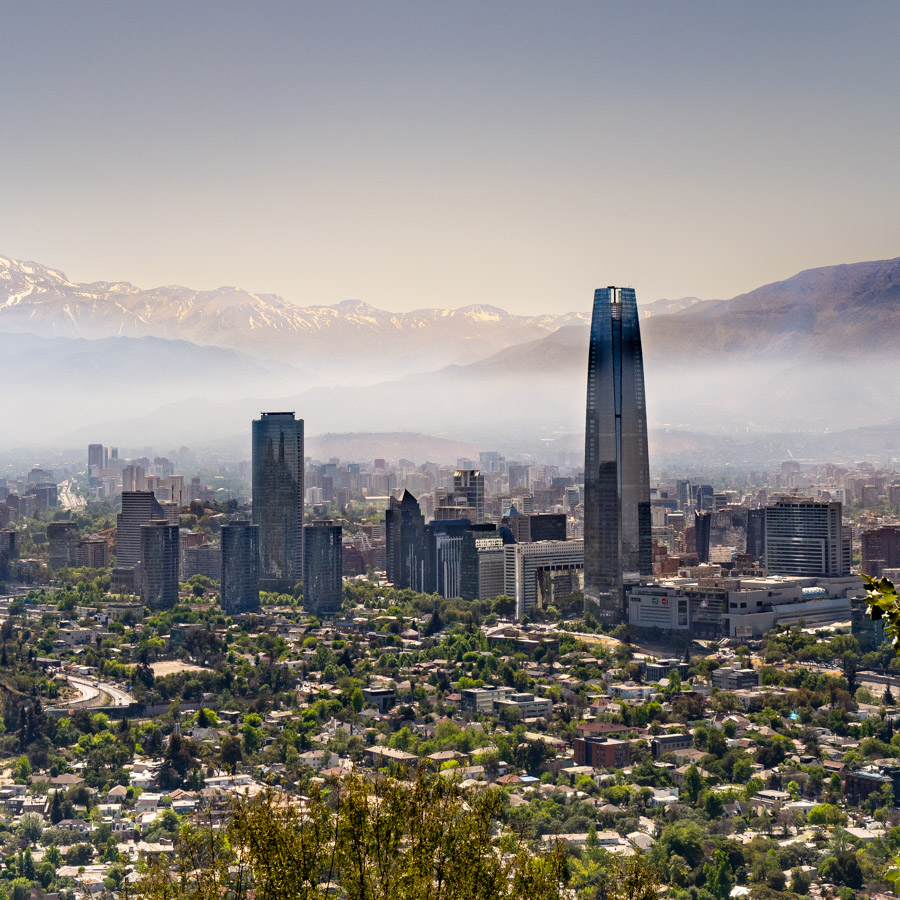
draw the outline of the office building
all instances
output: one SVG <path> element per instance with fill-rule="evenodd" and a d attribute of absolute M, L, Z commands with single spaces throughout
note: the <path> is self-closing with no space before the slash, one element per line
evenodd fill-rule
<path fill-rule="evenodd" d="M 387 578 L 396 588 L 410 588 L 419 592 L 425 591 L 429 579 L 427 571 L 425 521 L 417 499 L 406 489 L 399 500 L 391 496 L 385 516 L 386 565 Z"/>
<path fill-rule="evenodd" d="M 568 594 L 581 587 L 585 561 L 585 542 L 581 540 L 567 541 L 550 541 L 522 544 L 508 544 L 504 546 L 505 566 L 505 593 L 516 601 L 516 619 L 522 619 L 535 605 L 546 606 L 551 604 L 555 590 Z M 553 584 L 563 575 L 562 584 Z"/>
<path fill-rule="evenodd" d="M 515 541 L 523 543 L 550 540 L 567 540 L 566 514 L 519 514 L 515 507 L 511 507 L 502 519 L 502 524 L 509 528 Z"/>
<path fill-rule="evenodd" d="M 466 518 L 445 520 L 435 520 L 426 527 L 426 560 L 425 591 L 437 593 L 446 598 L 460 597 L 462 593 L 462 556 L 464 537 L 472 523 Z"/>
<path fill-rule="evenodd" d="M 179 528 L 164 519 L 159 519 L 140 526 L 140 594 L 142 603 L 154 610 L 159 609 L 169 609 L 175 606 L 178 600 L 179 578 Z"/>
<path fill-rule="evenodd" d="M 221 603 L 223 611 L 232 615 L 259 610 L 259 527 L 247 521 L 233 521 L 223 526 L 221 532 Z"/>
<path fill-rule="evenodd" d="M 122 493 L 122 512 L 117 515 L 116 556 L 117 567 L 133 567 L 141 560 L 141 527 L 152 521 L 166 518 L 165 512 L 151 491 L 130 491 Z"/>
<path fill-rule="evenodd" d="M 302 577 L 302 532 L 304 493 L 304 423 L 291 412 L 269 412 L 252 422 L 252 522 L 259 527 L 260 578 L 263 585 L 291 587 Z"/>
<path fill-rule="evenodd" d="M 109 566 L 109 547 L 107 539 L 97 534 L 90 534 L 80 539 L 76 551 L 76 565 L 80 567 L 95 568 L 104 568 Z"/>
<path fill-rule="evenodd" d="M 47 533 L 49 548 L 49 568 L 56 570 L 77 565 L 77 550 L 80 538 L 78 525 L 73 522 L 56 522 L 47 524 Z"/>
<path fill-rule="evenodd" d="M 485 495 L 484 476 L 480 471 L 472 469 L 462 469 L 455 472 L 454 477 L 454 488 L 453 493 L 457 500 L 456 505 L 475 509 L 475 524 L 482 524 L 485 520 Z"/>
<path fill-rule="evenodd" d="M 589 347 L 585 452 L 584 555 L 585 602 L 595 607 L 608 620 L 621 620 L 624 613 L 623 585 L 627 577 L 652 574 L 652 547 L 647 429 L 640 329 L 635 294 L 633 289 L 611 287 L 595 291 Z"/>
<path fill-rule="evenodd" d="M 88 449 L 88 466 L 100 469 L 106 469 L 108 466 L 108 450 L 101 444 L 89 444 Z"/>
<path fill-rule="evenodd" d="M 306 611 L 317 616 L 334 615 L 340 611 L 342 602 L 342 574 L 343 562 L 342 527 L 328 520 L 319 520 L 303 527 L 304 550 L 303 587 L 303 604 Z"/>
<path fill-rule="evenodd" d="M 699 563 L 708 563 L 710 558 L 710 545 L 712 518 L 712 514 L 708 511 L 695 512 L 694 519 L 694 531 L 695 547 Z"/>
<path fill-rule="evenodd" d="M 881 577 L 886 569 L 894 569 L 900 567 L 900 525 L 886 525 L 863 532 L 861 536 L 861 572 L 872 577 Z"/>
<path fill-rule="evenodd" d="M 729 691 L 753 689 L 760 685 L 760 675 L 758 671 L 751 668 L 737 669 L 733 667 L 723 666 L 711 672 L 711 679 L 713 687 Z"/>
<path fill-rule="evenodd" d="M 849 536 L 842 526 L 842 504 L 834 501 L 827 502 L 801 498 L 783 498 L 766 508 L 765 533 L 765 550 L 766 570 L 769 575 L 837 577 L 849 574 Z"/>
<path fill-rule="evenodd" d="M 765 508 L 749 509 L 747 513 L 746 540 L 746 553 L 756 560 L 763 559 L 765 552 Z"/>
<path fill-rule="evenodd" d="M 505 586 L 504 575 L 505 571 L 504 540 L 494 524 L 484 524 L 472 526 L 462 534 L 460 566 L 461 566 L 460 596 L 465 600 L 491 599 L 503 593 Z"/>
<path fill-rule="evenodd" d="M 139 491 L 143 491 L 147 489 L 147 482 L 145 470 L 142 466 L 135 464 L 124 466 L 122 472 L 123 492 Z"/>

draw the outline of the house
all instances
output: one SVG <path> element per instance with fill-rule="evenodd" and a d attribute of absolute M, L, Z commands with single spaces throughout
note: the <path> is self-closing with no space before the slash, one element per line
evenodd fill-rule
<path fill-rule="evenodd" d="M 158 808 L 161 798 L 161 794 L 149 792 L 144 792 L 137 799 L 135 807 L 135 813 L 140 814 L 151 812 L 155 812 Z"/>

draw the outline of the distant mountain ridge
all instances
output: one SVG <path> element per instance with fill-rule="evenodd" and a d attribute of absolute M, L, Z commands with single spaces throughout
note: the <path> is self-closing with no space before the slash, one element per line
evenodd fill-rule
<path fill-rule="evenodd" d="M 165 286 L 144 290 L 126 282 L 74 283 L 61 272 L 34 262 L 22 262 L 0 256 L 0 331 L 75 338 L 144 337 L 185 340 L 203 346 L 215 346 L 328 372 L 338 370 L 364 375 L 399 374 L 456 363 L 471 362 L 510 345 L 541 337 L 568 323 L 588 321 L 584 312 L 521 317 L 489 305 L 472 305 L 453 310 L 425 308 L 404 314 L 381 310 L 357 300 L 347 300 L 332 306 L 299 307 L 274 294 L 259 294 L 228 286 L 204 292 L 180 286 Z"/>
<path fill-rule="evenodd" d="M 653 316 L 641 324 L 644 347 L 648 353 L 675 356 L 720 353 L 726 354 L 743 353 L 777 356 L 787 354 L 819 357 L 823 354 L 850 357 L 869 352 L 895 352 L 900 342 L 900 258 L 823 267 L 805 270 L 783 281 L 772 283 L 726 301 L 708 301 L 665 316 Z"/>

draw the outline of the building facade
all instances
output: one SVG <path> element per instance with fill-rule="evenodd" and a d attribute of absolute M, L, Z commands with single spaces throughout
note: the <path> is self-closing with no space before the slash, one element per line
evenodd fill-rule
<path fill-rule="evenodd" d="M 516 618 L 521 619 L 537 604 L 544 603 L 548 585 L 554 573 L 565 572 L 583 573 L 585 563 L 585 542 L 581 540 L 568 541 L 548 541 L 524 544 L 508 544 L 504 547 L 505 563 L 505 593 L 516 601 Z"/>
<path fill-rule="evenodd" d="M 900 525 L 886 525 L 863 532 L 861 536 L 861 572 L 872 577 L 881 577 L 886 569 L 892 569 L 900 567 Z"/>
<path fill-rule="evenodd" d="M 223 526 L 221 530 L 221 603 L 223 610 L 230 615 L 259 610 L 259 527 L 247 521 L 233 521 Z"/>
<path fill-rule="evenodd" d="M 80 538 L 78 525 L 73 522 L 55 522 L 47 525 L 47 534 L 49 546 L 49 567 L 54 570 L 77 565 L 77 550 Z"/>
<path fill-rule="evenodd" d="M 300 580 L 302 573 L 302 533 L 304 494 L 304 422 L 295 418 L 294 412 L 261 413 L 261 418 L 252 422 L 252 520 L 259 528 L 260 579 L 264 583 L 290 585 Z"/>
<path fill-rule="evenodd" d="M 585 452 L 584 540 L 585 573 L 585 599 L 609 620 L 621 620 L 624 612 L 623 586 L 626 576 L 652 574 L 652 552 L 647 429 L 641 341 L 635 293 L 633 289 L 610 287 L 595 291 L 589 347 Z"/>
<path fill-rule="evenodd" d="M 142 603 L 154 610 L 159 609 L 169 609 L 175 606 L 178 600 L 180 543 L 178 526 L 170 523 L 164 519 L 159 519 L 140 526 L 141 558 L 139 567 L 140 575 L 140 594 Z"/>
<path fill-rule="evenodd" d="M 455 472 L 454 477 L 454 494 L 457 499 L 457 505 L 470 508 L 475 510 L 475 524 L 482 524 L 485 520 L 485 496 L 484 475 L 478 470 L 463 469 Z"/>
<path fill-rule="evenodd" d="M 152 491 L 129 491 L 122 494 L 122 512 L 117 515 L 116 550 L 116 562 L 119 567 L 134 567 L 141 559 L 141 527 L 150 522 L 166 518 L 165 513 Z"/>
<path fill-rule="evenodd" d="M 802 498 L 784 498 L 766 508 L 765 537 L 765 552 L 766 570 L 769 575 L 835 577 L 849 574 L 850 562 L 849 536 L 842 526 L 842 504 L 835 501 L 818 501 Z"/>
<path fill-rule="evenodd" d="M 303 572 L 304 598 L 303 604 L 306 611 L 317 616 L 332 615 L 340 611 L 342 600 L 342 582 L 343 560 L 342 527 L 328 520 L 319 520 L 303 527 L 304 554 L 304 568 Z"/>
<path fill-rule="evenodd" d="M 387 578 L 396 588 L 409 588 L 421 592 L 425 591 L 428 579 L 426 555 L 426 543 L 425 520 L 417 500 L 407 489 L 399 500 L 391 496 L 385 515 L 385 545 Z"/>

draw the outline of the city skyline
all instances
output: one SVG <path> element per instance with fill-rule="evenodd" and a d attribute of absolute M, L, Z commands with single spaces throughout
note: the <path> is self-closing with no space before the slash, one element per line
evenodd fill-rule
<path fill-rule="evenodd" d="M 659 3 L 424 7 L 406 3 L 328 6 L 159 3 L 144 9 L 85 2 L 76 10 L 63 4 L 5 10 L 5 30 L 14 36 L 0 61 L 2 99 L 17 136 L 0 150 L 6 180 L 0 250 L 17 258 L 45 260 L 80 282 L 122 279 L 144 286 L 179 283 L 210 290 L 226 283 L 277 294 L 302 307 L 357 298 L 391 311 L 488 303 L 519 313 L 560 312 L 591 285 L 599 268 L 617 283 L 635 285 L 648 301 L 664 297 L 727 298 L 806 267 L 896 256 L 898 235 L 891 203 L 898 177 L 889 148 L 897 143 L 898 125 L 887 115 L 898 87 L 893 44 L 900 13 L 892 4 L 764 3 L 733 7 L 707 2 L 676 6 Z M 615 226 L 595 213 L 600 207 L 620 209 Z"/>

